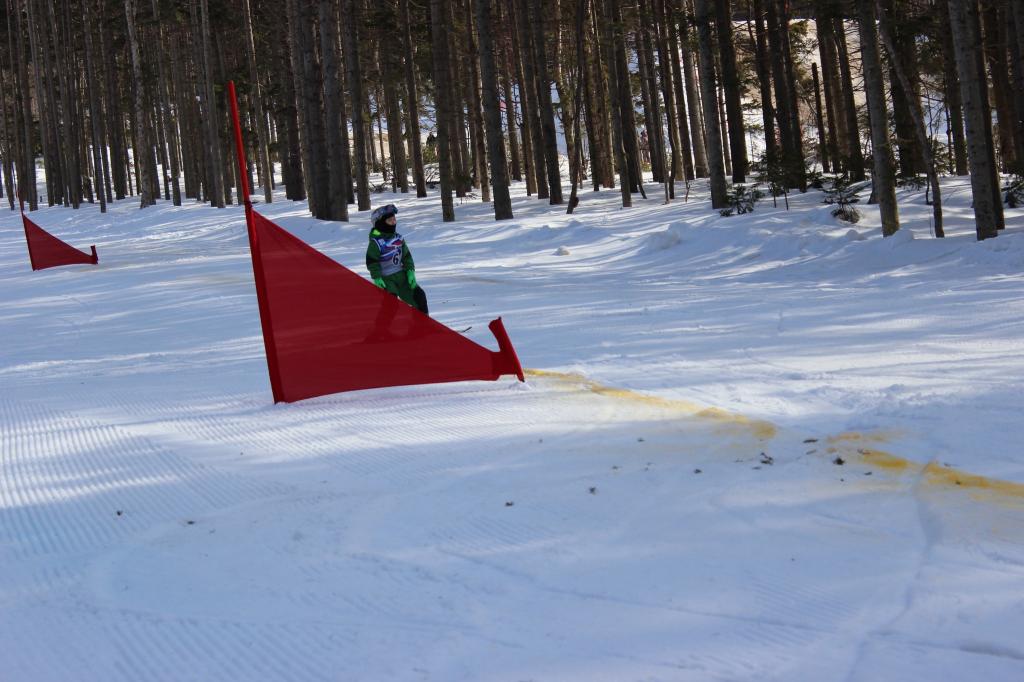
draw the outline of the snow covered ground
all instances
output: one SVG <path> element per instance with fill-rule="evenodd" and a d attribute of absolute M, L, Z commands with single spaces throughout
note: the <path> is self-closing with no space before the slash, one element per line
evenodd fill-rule
<path fill-rule="evenodd" d="M 437 197 L 374 196 L 397 204 L 435 318 L 496 349 L 485 323 L 500 314 L 529 376 L 526 385 L 512 379 L 356 392 L 272 405 L 241 209 L 118 203 L 104 216 L 95 207 L 42 209 L 32 219 L 79 249 L 96 243 L 101 264 L 31 272 L 17 213 L 0 217 L 0 678 L 3 682 L 185 680 L 594 680 L 907 681 L 1024 679 L 1024 421 L 1024 213 L 1009 210 L 1005 234 L 981 244 L 974 240 L 967 182 L 947 181 L 947 239 L 931 239 L 922 192 L 902 193 L 903 231 L 883 241 L 873 206 L 855 227 L 832 219 L 818 192 L 791 196 L 791 212 L 762 201 L 753 215 L 722 218 L 710 209 L 705 190 L 665 207 L 657 196 L 622 211 L 617 192 L 585 193 L 575 216 L 515 193 L 515 220 L 498 223 L 479 201 L 457 206 L 458 223 L 441 224 Z M 368 214 L 354 214 L 351 224 L 319 222 L 284 197 L 257 210 L 361 274 Z"/>

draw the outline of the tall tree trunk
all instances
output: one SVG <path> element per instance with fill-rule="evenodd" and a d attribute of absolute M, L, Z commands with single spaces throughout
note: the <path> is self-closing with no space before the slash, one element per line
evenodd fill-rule
<path fill-rule="evenodd" d="M 57 135 L 58 127 L 56 97 L 49 76 L 53 70 L 49 60 L 50 49 L 41 45 L 46 35 L 39 27 L 38 10 L 30 0 L 25 3 L 26 9 L 26 25 L 33 66 L 32 71 L 36 104 L 39 111 L 40 138 L 43 156 L 48 205 L 52 206 L 56 203 L 64 203 L 66 195 L 64 184 L 64 165 L 61 153 L 61 146 Z M 47 83 L 43 79 L 43 74 L 47 75 Z"/>
<path fill-rule="evenodd" d="M 763 18 L 764 17 L 763 0 L 754 0 L 752 10 L 755 37 L 750 38 L 756 54 L 755 65 L 758 77 L 761 103 L 762 121 L 764 129 L 765 161 L 768 168 L 775 168 L 778 163 L 778 153 L 777 140 L 775 132 L 775 108 L 772 101 L 771 79 L 767 46 L 767 41 Z"/>
<path fill-rule="evenodd" d="M 817 65 L 812 62 L 812 78 L 815 97 L 815 109 L 816 125 L 818 133 L 819 156 L 822 168 L 822 172 L 826 173 L 831 172 L 831 163 L 827 141 L 820 82 Z"/>
<path fill-rule="evenodd" d="M 72 62 L 69 50 L 73 48 L 73 39 L 66 21 L 58 22 L 54 5 L 51 1 L 47 6 L 50 30 L 54 43 L 56 78 L 50 78 L 59 92 L 59 101 L 61 110 L 60 125 L 56 132 L 60 133 L 62 149 L 58 150 L 64 167 L 64 180 L 65 204 L 75 208 L 79 207 L 83 195 L 81 142 L 82 138 L 78 119 L 79 97 L 75 83 L 77 79 L 78 65 Z M 64 8 L 63 19 L 68 8 L 65 3 Z M 57 104 L 58 98 L 54 97 L 53 101 Z"/>
<path fill-rule="evenodd" d="M 480 42 L 479 46 L 482 87 L 482 97 L 489 159 L 491 164 L 491 176 L 494 187 L 494 204 L 495 220 L 513 219 L 511 200 L 509 192 L 505 150 L 502 134 L 493 39 L 494 31 L 492 19 L 491 0 L 474 0 L 477 31 Z"/>
<path fill-rule="evenodd" d="M 367 130 L 368 134 L 366 143 L 369 160 L 369 170 L 371 173 L 376 172 L 381 172 L 385 182 L 388 177 L 388 172 L 383 166 L 383 148 L 381 145 L 381 158 L 378 162 L 376 141 L 382 144 L 382 131 L 380 123 L 379 108 L 378 105 L 376 115 L 371 107 L 369 96 L 370 84 L 367 84 L 367 88 L 366 92 L 367 96 L 366 107 L 364 114 L 368 126 Z M 373 126 L 375 117 L 377 119 L 378 129 L 376 137 L 373 132 Z M 375 98 L 379 101 L 379 91 L 374 93 Z"/>
<path fill-rule="evenodd" d="M 733 181 L 739 183 L 745 182 L 748 169 L 748 162 L 745 138 L 745 126 L 741 104 L 741 89 L 737 70 L 735 49 L 733 37 L 731 0 L 718 0 L 714 3 L 716 10 L 716 18 L 722 85 L 724 91 L 732 166 Z"/>
<path fill-rule="evenodd" d="M 1017 163 L 1014 171 L 1020 174 L 1024 174 L 1024 120 L 1024 0 L 1012 0 L 1010 7 L 1005 10 L 1007 14 L 1006 31 L 1010 51 L 1011 71 L 1013 79 L 1014 127 L 1014 133 L 1017 144 Z"/>
<path fill-rule="evenodd" d="M 538 199 L 550 199 L 550 183 L 546 181 L 547 164 L 545 138 L 540 110 L 541 104 L 538 99 L 537 53 L 533 46 L 534 35 L 530 25 L 529 11 L 529 0 L 514 0 L 514 10 L 517 21 L 519 41 L 522 55 L 521 60 L 526 81 L 521 87 L 521 95 L 524 112 L 524 116 L 529 115 L 530 119 L 531 144 Z"/>
<path fill-rule="evenodd" d="M 943 52 L 944 72 L 943 87 L 947 116 L 948 135 L 952 149 L 954 171 L 957 176 L 964 176 L 968 174 L 967 148 L 964 130 L 962 98 L 954 52 L 951 40 L 943 39 Z M 945 35 L 949 36 L 949 27 L 948 4 L 944 1 L 940 7 L 940 14 L 944 15 L 946 30 Z"/>
<path fill-rule="evenodd" d="M 562 22 L 554 22 L 553 28 L 554 32 L 552 43 L 553 47 L 550 58 L 550 68 L 549 72 L 558 96 L 559 105 L 554 111 L 554 115 L 561 124 L 561 131 L 563 135 L 566 147 L 567 160 L 570 176 L 574 173 L 572 166 L 574 155 L 573 151 L 577 143 L 582 144 L 582 140 L 576 139 L 573 123 L 575 112 L 580 103 L 574 98 L 574 92 L 569 88 L 565 78 L 565 70 L 562 61 L 563 35 Z M 557 16 L 562 16 L 562 5 L 565 0 L 555 0 L 554 10 Z M 559 161 L 559 170 L 561 166 L 560 157 L 557 157 L 557 145 L 556 147 L 556 157 Z M 559 172 L 559 186 L 561 189 L 561 172 Z"/>
<path fill-rule="evenodd" d="M 547 50 L 544 45 L 544 28 L 546 24 L 541 9 L 541 0 L 525 0 L 532 12 L 530 25 L 534 33 L 533 40 L 538 103 L 540 108 L 541 130 L 544 142 L 544 159 L 548 177 L 548 204 L 555 205 L 562 203 L 562 173 L 558 159 L 558 137 L 555 131 L 555 111 L 551 101 L 551 76 L 548 66 Z"/>
<path fill-rule="evenodd" d="M 668 135 L 671 152 L 671 163 L 668 174 L 669 178 L 670 195 L 674 199 L 674 180 L 684 178 L 682 151 L 678 119 L 676 113 L 675 90 L 673 86 L 671 61 L 675 61 L 678 71 L 678 57 L 674 58 L 669 52 L 667 34 L 668 27 L 664 19 L 664 0 L 641 0 L 641 10 L 644 14 L 641 20 L 645 26 L 653 26 L 655 33 L 653 38 L 658 54 L 658 68 L 661 84 L 661 93 L 664 99 L 666 117 L 668 124 Z M 653 96 L 657 101 L 657 92 Z M 653 5 L 645 4 L 653 1 Z"/>
<path fill-rule="evenodd" d="M 982 0 L 983 46 L 992 82 L 992 96 L 996 106 L 997 118 L 996 130 L 999 142 L 999 153 L 1002 163 L 1002 168 L 1007 171 L 1017 167 L 1024 150 L 1018 151 L 1020 146 L 1016 133 L 1017 116 L 1014 108 L 1013 90 L 1010 83 L 1010 69 L 1007 60 L 1006 17 L 1005 13 L 995 0 Z"/>
<path fill-rule="evenodd" d="M 280 85 L 280 91 L 275 112 L 278 130 L 283 131 L 284 135 L 279 135 L 279 148 L 278 152 L 282 166 L 282 179 L 285 185 L 286 198 L 292 201 L 300 201 L 306 198 L 306 191 L 299 131 L 300 127 L 296 93 L 290 58 L 291 51 L 284 41 L 278 41 L 276 56 L 278 75 L 277 80 Z M 294 6 L 289 3 L 289 16 Z M 289 17 L 289 24 L 293 20 Z"/>
<path fill-rule="evenodd" d="M 874 0 L 857 0 L 861 49 L 865 86 L 869 110 L 874 168 L 872 179 L 872 189 L 878 203 L 881 217 L 883 236 L 891 236 L 899 230 L 899 218 L 895 190 L 895 176 L 889 137 L 888 118 L 885 103 L 885 95 L 876 30 Z"/>
<path fill-rule="evenodd" d="M 510 29 L 504 32 L 504 39 L 495 48 L 502 89 L 502 95 L 505 101 L 505 120 L 508 127 L 509 149 L 509 163 L 513 180 L 523 180 L 522 165 L 519 160 L 519 137 L 516 133 L 515 101 L 512 92 L 512 59 L 509 53 L 511 49 L 511 39 L 508 34 L 512 33 Z M 500 3 L 495 9 L 494 20 L 500 26 L 507 26 Z"/>
<path fill-rule="evenodd" d="M 218 130 L 218 123 L 220 119 L 214 88 L 213 61 L 211 50 L 212 33 L 210 29 L 208 0 L 199 0 L 200 30 L 199 36 L 203 74 L 202 94 L 204 110 L 203 120 L 206 127 L 207 151 L 206 149 L 208 186 L 209 194 L 207 198 L 218 208 L 225 208 L 226 189 L 222 172 L 223 165 L 221 142 Z M 145 178 L 141 178 L 139 183 L 145 183 Z"/>
<path fill-rule="evenodd" d="M 145 110 L 141 59 L 136 27 L 136 13 L 134 0 L 125 0 L 128 36 L 131 54 L 134 85 L 134 109 L 137 126 L 135 133 L 135 161 L 140 177 L 139 187 L 140 201 L 140 209 L 155 204 L 152 192 L 152 184 L 148 159 L 152 152 L 147 128 Z"/>
<path fill-rule="evenodd" d="M 837 113 L 841 90 L 835 43 L 834 25 L 828 8 L 830 4 L 829 0 L 819 0 L 815 13 L 815 26 L 819 41 L 819 57 L 821 64 L 822 87 L 823 91 L 827 124 L 826 146 L 832 172 L 848 172 L 845 162 L 840 156 L 840 139 L 846 140 L 843 136 L 844 121 Z"/>
<path fill-rule="evenodd" d="M 649 44 L 645 44 L 643 29 L 638 27 L 634 36 L 638 64 L 644 122 L 644 130 L 647 140 L 647 146 L 646 150 L 652 173 L 653 182 L 665 183 L 666 171 L 664 167 L 664 156 L 661 146 L 663 136 L 660 127 L 660 107 L 658 102 L 656 85 L 652 66 L 653 56 L 653 50 L 649 50 Z M 656 105 L 658 109 L 658 116 L 654 115 Z"/>
<path fill-rule="evenodd" d="M 845 24 L 840 17 L 834 17 L 833 21 L 835 28 L 834 34 L 838 57 L 842 87 L 842 110 L 846 123 L 846 144 L 848 155 L 845 165 L 852 181 L 859 181 L 864 180 L 866 176 L 864 157 L 861 147 L 856 105 L 855 101 L 852 74 L 847 46 Z"/>
<path fill-rule="evenodd" d="M 1010 6 L 1012 14 L 1013 25 L 1011 29 L 1014 33 L 1017 39 L 1018 45 L 1020 48 L 1018 59 L 1021 63 L 1022 70 L 1024 70 L 1024 0 L 1010 0 Z"/>
<path fill-rule="evenodd" d="M 322 110 L 320 70 L 316 60 L 316 50 L 313 44 L 313 13 L 316 7 L 301 0 L 289 0 L 290 12 L 290 34 L 292 38 L 291 63 L 295 85 L 296 103 L 302 132 L 300 139 L 309 208 L 312 215 L 319 219 L 330 219 L 329 202 L 329 176 L 324 152 L 326 144 Z"/>
<path fill-rule="evenodd" d="M 162 179 L 163 196 L 164 200 L 171 201 L 168 149 L 169 144 L 165 131 L 164 123 L 165 113 L 162 108 L 162 100 L 161 93 L 157 92 L 155 96 L 150 111 L 154 124 L 153 128 L 156 138 L 156 161 L 159 165 L 159 169 L 156 167 L 152 168 L 154 183 L 154 196 L 159 195 L 161 184 L 157 181 Z M 157 79 L 156 83 L 157 89 L 162 87 L 163 81 Z"/>
<path fill-rule="evenodd" d="M 14 160 L 17 155 L 17 136 L 9 111 L 6 93 L 10 91 L 7 80 L 8 67 L 13 73 L 13 66 L 5 65 L 3 59 L 4 55 L 0 52 L 0 137 L 4 142 L 3 154 L 0 160 L 3 176 L 3 184 L 11 211 L 15 210 L 16 196 L 16 191 L 14 187 L 13 170 Z"/>
<path fill-rule="evenodd" d="M 169 41 L 172 45 L 169 55 L 171 62 L 169 72 L 172 97 L 178 123 L 183 134 L 179 136 L 181 168 L 183 175 L 183 191 L 186 198 L 198 198 L 200 194 L 200 187 L 202 172 L 202 164 L 196 141 L 197 134 L 189 134 L 189 131 L 199 131 L 203 129 L 198 120 L 197 93 L 191 84 L 186 85 L 185 76 L 188 49 L 183 36 L 184 31 L 177 30 L 170 33 Z M 111 154 L 116 162 L 116 155 L 111 144 Z M 116 170 L 118 164 L 114 163 L 112 167 Z M 103 35 L 101 31 L 101 43 Z"/>
<path fill-rule="evenodd" d="M 347 139 L 343 139 L 342 131 L 348 131 L 344 108 L 343 87 L 340 53 L 340 38 L 337 14 L 337 4 L 332 0 L 319 0 L 320 53 L 322 62 L 322 92 L 325 120 L 326 157 L 328 173 L 324 208 L 328 220 L 348 221 L 348 194 L 351 181 L 351 170 L 349 166 L 349 152 Z"/>
<path fill-rule="evenodd" d="M 895 55 L 889 55 L 889 79 L 893 111 L 893 124 L 898 152 L 900 175 L 904 177 L 915 177 L 925 170 L 922 153 L 916 142 L 916 133 L 913 114 L 911 108 L 920 104 L 920 79 L 915 48 L 915 37 L 913 29 L 907 29 L 906 25 L 911 21 L 906 3 L 893 0 L 883 0 L 878 6 L 879 20 L 888 19 L 894 33 L 894 38 L 898 51 Z M 894 71 L 897 62 L 907 77 L 911 87 L 909 91 L 905 89 L 900 79 Z"/>
<path fill-rule="evenodd" d="M 97 81 L 94 85 L 97 90 L 96 95 L 99 102 L 96 114 L 99 130 L 99 152 L 100 168 L 99 175 L 102 179 L 102 184 L 99 188 L 109 206 L 114 200 L 113 189 L 111 178 L 110 154 L 112 145 L 108 135 L 111 113 L 105 103 L 110 101 L 108 94 L 114 85 L 103 77 L 104 64 L 102 47 L 103 43 L 103 33 L 97 21 L 93 35 L 95 50 L 93 54 L 93 73 Z M 92 11 L 103 6 L 97 0 L 88 11 Z"/>
<path fill-rule="evenodd" d="M 89 101 L 89 115 L 91 126 L 91 138 L 93 155 L 94 175 L 94 184 L 97 191 L 101 214 L 106 212 L 106 198 L 103 187 L 102 137 L 101 133 L 102 125 L 102 112 L 98 90 L 99 82 L 96 75 L 95 55 L 93 36 L 93 21 L 94 7 L 83 7 L 83 29 L 85 44 L 86 83 Z M 4 107 L 4 118 L 6 118 L 6 107 Z M 4 87 L 0 82 L 0 88 Z"/>
<path fill-rule="evenodd" d="M 20 124 L 21 150 L 18 167 L 18 184 L 17 191 L 20 199 L 28 202 L 30 211 L 38 210 L 37 180 L 33 139 L 33 120 L 31 111 L 30 88 L 27 72 L 27 64 L 29 52 L 25 45 L 21 10 L 17 7 L 16 0 L 11 0 L 8 5 L 8 17 L 15 16 L 15 29 L 12 34 L 10 23 L 8 25 L 8 34 L 11 39 L 11 52 L 14 56 L 16 75 L 16 91 L 17 103 L 21 105 L 16 108 Z"/>
<path fill-rule="evenodd" d="M 699 47 L 700 69 L 700 81 L 704 112 L 705 126 L 712 207 L 719 210 L 727 205 L 727 186 L 723 161 L 723 152 L 720 128 L 716 123 L 718 119 L 717 101 L 711 27 L 712 15 L 708 0 L 695 0 L 695 21 Z"/>
<path fill-rule="evenodd" d="M 402 193 L 409 193 L 408 168 L 403 131 L 403 119 L 399 96 L 402 84 L 401 66 L 398 61 L 398 55 L 387 46 L 382 46 L 382 62 L 385 72 L 384 103 L 388 129 L 389 151 L 392 160 L 391 167 L 394 182 Z"/>
<path fill-rule="evenodd" d="M 624 24 L 619 3 L 613 1 L 609 6 L 614 50 L 614 60 L 610 69 L 614 68 L 617 72 L 618 92 L 617 104 L 620 112 L 623 144 L 630 181 L 630 192 L 639 192 L 646 198 L 640 164 L 639 143 L 636 130 L 635 110 L 625 45 Z"/>
<path fill-rule="evenodd" d="M 105 56 L 103 67 L 106 85 L 105 90 L 106 99 L 105 108 L 107 114 L 105 119 L 106 129 L 105 136 L 109 143 L 111 160 L 110 165 L 110 175 L 112 179 L 114 196 L 117 200 L 124 199 L 127 194 L 127 179 L 124 165 L 120 162 L 124 155 L 124 140 L 120 132 L 123 115 L 120 104 L 122 100 L 117 75 L 115 52 L 110 44 L 106 31 L 99 30 L 100 54 Z"/>
<path fill-rule="evenodd" d="M 583 80 L 582 97 L 582 105 L 586 111 L 585 119 L 587 146 L 589 156 L 590 174 L 593 191 L 599 191 L 603 181 L 607 180 L 604 152 L 606 147 L 601 136 L 602 110 L 600 103 L 601 99 L 597 94 L 597 90 L 595 72 L 599 72 L 599 67 L 594 64 L 595 59 L 592 54 L 599 42 L 591 39 L 592 13 L 591 2 L 587 0 L 584 10 L 584 18 L 583 53 L 581 58 L 586 69 L 586 76 Z"/>
<path fill-rule="evenodd" d="M 411 152 L 414 178 L 417 196 L 421 198 L 427 196 L 419 120 L 419 112 L 418 91 L 416 77 L 414 47 L 411 34 L 411 16 L 409 6 L 409 0 L 400 0 L 400 5 L 404 58 L 406 109 L 408 118 L 409 144 Z"/>
<path fill-rule="evenodd" d="M 181 171 L 178 152 L 179 142 L 177 120 L 177 115 L 172 111 L 177 107 L 173 106 L 174 101 L 172 79 L 168 77 L 164 65 L 164 57 L 162 53 L 158 60 L 159 77 L 160 81 L 159 90 L 160 105 L 164 113 L 164 120 L 170 176 L 169 180 L 171 199 L 173 206 L 180 206 L 182 202 L 180 182 Z M 171 41 L 167 40 L 165 27 L 163 23 L 159 23 L 157 28 L 160 53 L 166 51 L 172 64 L 172 69 L 176 58 L 176 50 Z M 154 17 L 158 17 L 158 7 L 157 0 L 153 0 Z"/>
<path fill-rule="evenodd" d="M 238 164 L 225 162 L 225 155 L 230 156 L 233 138 L 232 125 L 227 106 L 217 108 L 218 117 L 215 123 L 216 136 L 220 158 L 219 166 L 222 170 L 224 203 L 229 206 L 232 202 L 232 187 L 237 187 L 240 193 L 243 180 L 239 175 Z M 221 44 L 222 36 L 221 32 L 211 33 L 214 53 L 216 57 L 215 64 L 217 68 L 215 82 L 225 84 L 228 80 L 223 57 L 224 50 Z M 250 173 L 247 173 L 244 181 L 248 182 L 252 189 Z M 221 145 L 221 140 L 226 140 L 227 149 Z M 154 166 L 153 172 L 154 178 L 156 170 Z"/>
<path fill-rule="evenodd" d="M 977 0 L 948 0 L 950 15 L 950 27 L 953 40 L 964 110 L 965 125 L 977 238 L 981 240 L 997 236 L 1004 223 L 996 160 L 992 142 L 991 122 L 984 68 L 978 47 L 981 43 L 979 15 Z"/>
<path fill-rule="evenodd" d="M 526 87 L 527 80 L 525 67 L 523 61 L 523 51 L 519 37 L 519 31 L 515 20 L 518 14 L 515 5 L 516 0 L 511 0 L 508 4 L 509 14 L 509 26 L 508 30 L 511 37 L 511 51 L 514 67 L 522 125 L 522 134 L 523 166 L 525 176 L 527 196 L 531 196 L 538 191 L 537 172 L 534 151 L 534 128 L 531 113 L 531 101 L 529 93 L 530 88 Z"/>
<path fill-rule="evenodd" d="M 443 0 L 430 0 L 431 30 L 436 109 L 438 130 L 437 145 L 441 188 L 442 218 L 444 222 L 455 221 L 454 207 L 452 197 L 453 183 L 450 151 L 451 87 L 449 80 L 448 48 L 449 42 Z"/>
<path fill-rule="evenodd" d="M 719 66 L 716 59 L 715 67 L 716 79 L 716 91 L 717 121 L 719 125 L 721 137 L 723 141 L 722 149 L 723 153 L 725 171 L 726 175 L 732 175 L 731 156 L 731 151 L 729 145 L 725 143 L 728 139 L 727 114 L 726 116 L 723 88 L 717 86 L 719 70 Z"/>
<path fill-rule="evenodd" d="M 590 142 L 591 162 L 593 169 L 593 190 L 598 191 L 602 185 L 607 188 L 615 188 L 612 124 L 607 93 L 608 89 L 605 69 L 602 62 L 605 42 L 599 27 L 599 18 L 602 12 L 603 0 L 594 0 L 590 9 L 587 24 L 587 55 L 589 74 L 586 92 L 586 106 L 588 113 L 588 138 Z"/>
<path fill-rule="evenodd" d="M 537 192 L 537 170 L 534 158 L 534 129 L 532 129 L 529 113 L 529 94 L 525 86 L 526 74 L 522 61 L 522 47 L 519 41 L 519 34 L 516 18 L 515 2 L 498 5 L 507 12 L 506 23 L 508 27 L 508 58 L 511 64 L 510 76 L 515 79 L 516 99 L 519 103 L 519 120 L 515 123 L 519 128 L 522 151 L 522 170 L 523 178 L 526 182 L 526 197 L 533 197 Z M 515 113 L 515 101 L 511 111 L 514 121 Z"/>
<path fill-rule="evenodd" d="M 794 109 L 795 97 L 788 41 L 789 18 L 785 10 L 784 0 L 766 0 L 767 8 L 768 35 L 772 59 L 773 80 L 776 97 L 776 111 L 779 129 L 780 143 L 780 161 L 787 186 L 791 188 L 806 188 L 804 160 L 798 110 Z"/>
<path fill-rule="evenodd" d="M 910 100 L 908 113 L 912 116 L 917 141 L 925 166 L 932 192 L 933 224 L 936 238 L 944 238 L 941 190 L 932 150 L 932 144 L 918 100 Z M 904 92 L 910 93 L 914 92 L 913 83 L 904 68 L 891 21 L 891 16 L 879 0 L 876 0 L 879 33 L 890 57 L 893 72 L 896 76 Z"/>
<path fill-rule="evenodd" d="M 467 100 L 469 107 L 477 182 L 481 191 L 481 200 L 485 203 L 491 202 L 491 187 L 488 173 L 487 144 L 483 120 L 481 88 L 479 70 L 480 58 L 472 20 L 466 19 L 466 73 L 468 80 Z M 474 13 L 470 0 L 465 1 L 465 15 L 470 18 Z"/>
<path fill-rule="evenodd" d="M 163 200 L 171 200 L 171 193 L 169 169 L 170 165 L 168 156 L 169 136 L 166 129 L 166 120 L 169 116 L 169 112 L 165 107 L 165 83 L 164 52 L 162 36 L 163 32 L 157 4 L 154 0 L 151 5 L 153 23 L 150 29 L 151 38 L 156 41 L 156 76 L 154 87 L 150 88 L 150 111 L 154 122 L 153 129 L 156 140 L 157 155 L 155 161 L 160 164 L 160 173 L 163 184 Z M 152 169 L 154 186 L 154 195 L 158 194 L 160 185 L 157 175 L 157 169 L 155 165 Z"/>
<path fill-rule="evenodd" d="M 462 63 L 460 56 L 460 41 L 455 41 L 451 47 L 449 65 L 449 76 L 452 87 L 452 120 L 450 124 L 450 130 L 455 131 L 451 139 L 453 164 L 456 170 L 455 178 L 456 184 L 456 197 L 465 197 L 472 187 L 472 180 L 470 166 L 472 159 L 467 139 L 468 128 L 466 120 L 466 102 L 460 87 L 466 81 L 460 74 Z M 448 25 L 454 27 L 455 23 L 451 14 L 451 7 L 447 6 L 445 10 L 448 17 Z"/>
<path fill-rule="evenodd" d="M 704 131 L 701 116 L 701 106 L 695 66 L 691 44 L 688 19 L 681 18 L 679 22 L 680 30 L 678 34 L 682 39 L 682 79 L 685 84 L 679 82 L 680 75 L 676 73 L 679 63 L 678 57 L 673 58 L 673 78 L 676 82 L 676 103 L 679 110 L 680 136 L 682 141 L 684 168 L 687 179 L 709 177 L 709 169 Z M 680 54 L 680 46 L 676 30 L 671 30 L 670 35 L 670 48 L 673 56 Z M 691 151 L 693 156 L 693 169 L 685 168 Z M 683 7 L 688 7 L 688 0 L 682 0 Z"/>
<path fill-rule="evenodd" d="M 360 65 L 359 46 L 359 38 L 357 28 L 358 15 L 355 0 L 341 0 L 341 15 L 346 76 L 346 82 L 352 104 L 352 123 L 355 160 L 354 173 L 356 185 L 357 206 L 359 211 L 366 211 L 371 207 L 367 161 L 367 137 L 366 120 L 363 113 L 366 106 L 366 97 Z"/>
<path fill-rule="evenodd" d="M 509 157 L 512 180 L 523 181 L 522 167 L 520 161 L 520 154 L 518 136 L 516 132 L 516 117 L 512 85 L 510 58 L 508 41 L 503 41 L 498 59 L 501 66 L 500 71 L 501 83 L 503 94 L 505 115 L 509 145 Z M 497 7 L 500 16 L 500 3 Z"/>
<path fill-rule="evenodd" d="M 273 175 L 269 153 L 269 143 L 263 104 L 263 99 L 256 62 L 256 54 L 253 34 L 252 19 L 250 0 L 241 0 L 243 15 L 243 31 L 250 84 L 252 105 L 257 138 L 257 154 L 264 194 L 264 202 L 270 204 L 272 200 Z M 325 80 L 327 76 L 325 67 Z"/>
<path fill-rule="evenodd" d="M 579 201 L 578 196 L 578 188 L 582 181 L 582 169 L 583 163 L 580 119 L 583 113 L 583 93 L 587 84 L 587 76 L 589 69 L 587 63 L 584 38 L 587 21 L 588 0 L 576 0 L 576 17 L 574 26 L 576 37 L 575 43 L 577 67 L 575 96 L 576 108 L 576 115 L 573 120 L 574 131 L 577 143 L 572 152 L 574 156 L 574 162 L 571 166 L 573 172 L 570 198 L 567 207 L 567 213 L 572 214 Z M 588 119 L 591 114 L 587 112 Z"/>
<path fill-rule="evenodd" d="M 776 0 L 779 8 L 778 13 L 780 29 L 780 43 L 782 47 L 788 89 L 790 122 L 793 128 L 793 138 L 796 146 L 793 152 L 793 170 L 796 175 L 797 186 L 801 191 L 805 191 L 807 187 L 806 168 L 806 160 L 803 143 L 802 127 L 800 118 L 799 97 L 798 91 L 800 86 L 797 79 L 790 35 L 791 13 L 790 0 Z"/>
<path fill-rule="evenodd" d="M 604 0 L 603 12 L 600 21 L 602 29 L 602 39 L 605 62 L 610 65 L 608 71 L 609 102 L 612 102 L 611 111 L 613 138 L 613 157 L 619 173 L 620 189 L 623 207 L 631 207 L 630 172 L 625 151 L 623 126 L 621 107 L 617 105 L 621 100 L 618 68 L 616 68 L 615 41 L 613 34 L 615 29 L 612 18 L 615 0 Z"/>

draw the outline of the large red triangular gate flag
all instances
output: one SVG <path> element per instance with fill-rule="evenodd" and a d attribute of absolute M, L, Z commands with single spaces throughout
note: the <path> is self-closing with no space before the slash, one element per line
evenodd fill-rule
<path fill-rule="evenodd" d="M 242 188 L 265 347 L 275 402 L 289 402 L 337 392 L 378 387 L 474 380 L 495 380 L 503 374 L 514 374 L 523 382 L 523 371 L 499 317 L 488 325 L 500 346 L 495 353 L 439 323 L 342 266 L 253 210 L 249 201 L 247 184 L 243 179 Z M 228 82 L 241 179 L 247 177 L 234 85 Z"/>
<path fill-rule="evenodd" d="M 22 216 L 32 270 L 38 270 L 62 265 L 77 264 L 98 264 L 98 257 L 95 246 L 90 246 L 91 254 L 86 253 L 71 246 L 44 230 L 26 216 L 22 209 Z"/>
<path fill-rule="evenodd" d="M 255 269 L 263 271 L 256 280 L 275 401 L 291 401 L 343 391 L 378 387 L 474 380 L 495 380 L 503 374 L 514 374 L 523 379 L 521 368 L 499 318 L 489 324 L 501 349 L 496 353 L 457 333 L 382 290 L 250 209 L 250 237 Z"/>

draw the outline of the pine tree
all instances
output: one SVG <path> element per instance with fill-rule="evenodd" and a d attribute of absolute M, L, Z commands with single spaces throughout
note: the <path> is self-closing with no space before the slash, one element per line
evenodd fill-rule
<path fill-rule="evenodd" d="M 453 182 L 450 149 L 450 128 L 452 103 L 448 64 L 448 44 L 447 25 L 443 0 L 430 0 L 430 7 L 435 99 L 437 110 L 437 143 L 442 205 L 442 218 L 444 222 L 455 221 L 454 207 L 452 198 Z"/>
<path fill-rule="evenodd" d="M 144 82 L 142 76 L 142 67 L 139 43 L 136 26 L 136 13 L 134 0 L 125 0 L 125 8 L 133 74 L 134 109 L 137 126 L 135 130 L 135 143 L 134 147 L 136 167 L 140 174 L 140 209 L 155 204 L 152 192 L 152 183 L 149 175 L 150 171 L 148 155 L 152 152 L 146 122 L 144 98 Z M 208 105 L 212 106 L 212 86 L 208 80 L 209 88 L 206 93 Z M 202 6 L 206 7 L 206 0 L 201 0 Z"/>
<path fill-rule="evenodd" d="M 948 0 L 950 22 L 964 111 L 967 145 L 977 236 L 979 240 L 995 237 L 1004 225 L 996 159 L 992 142 L 991 122 L 984 68 L 978 49 L 981 41 L 978 0 Z"/>
<path fill-rule="evenodd" d="M 721 132 L 716 122 L 718 118 L 715 71 L 711 26 L 712 16 L 709 0 L 695 0 L 695 20 L 699 45 L 701 94 L 703 103 L 707 149 L 712 206 L 716 209 L 725 208 L 727 201 L 727 194 Z"/>
<path fill-rule="evenodd" d="M 895 180 L 889 136 L 888 117 L 885 106 L 885 96 L 877 38 L 874 0 L 857 0 L 857 4 L 865 86 L 869 109 L 874 167 L 872 178 L 873 191 L 880 209 L 883 236 L 892 236 L 899 228 L 898 208 L 895 191 Z"/>
<path fill-rule="evenodd" d="M 482 87 L 482 97 L 488 149 L 488 155 L 491 165 L 491 176 L 494 188 L 494 208 L 496 220 L 511 219 L 513 215 L 509 187 L 504 143 L 502 137 L 501 116 L 500 116 L 494 48 L 492 40 L 493 33 L 491 0 L 474 0 L 476 25 L 480 40 L 479 44 Z"/>

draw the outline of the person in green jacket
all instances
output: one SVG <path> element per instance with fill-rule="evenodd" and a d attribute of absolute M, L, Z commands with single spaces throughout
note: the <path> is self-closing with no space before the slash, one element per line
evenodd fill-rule
<path fill-rule="evenodd" d="M 366 264 L 374 284 L 399 298 L 424 313 L 428 314 L 427 298 L 423 289 L 418 285 L 415 274 L 415 264 L 409 248 L 401 234 L 396 231 L 398 209 L 392 203 L 374 210 L 371 215 L 372 228 L 369 233 L 369 240 L 366 255 Z"/>

